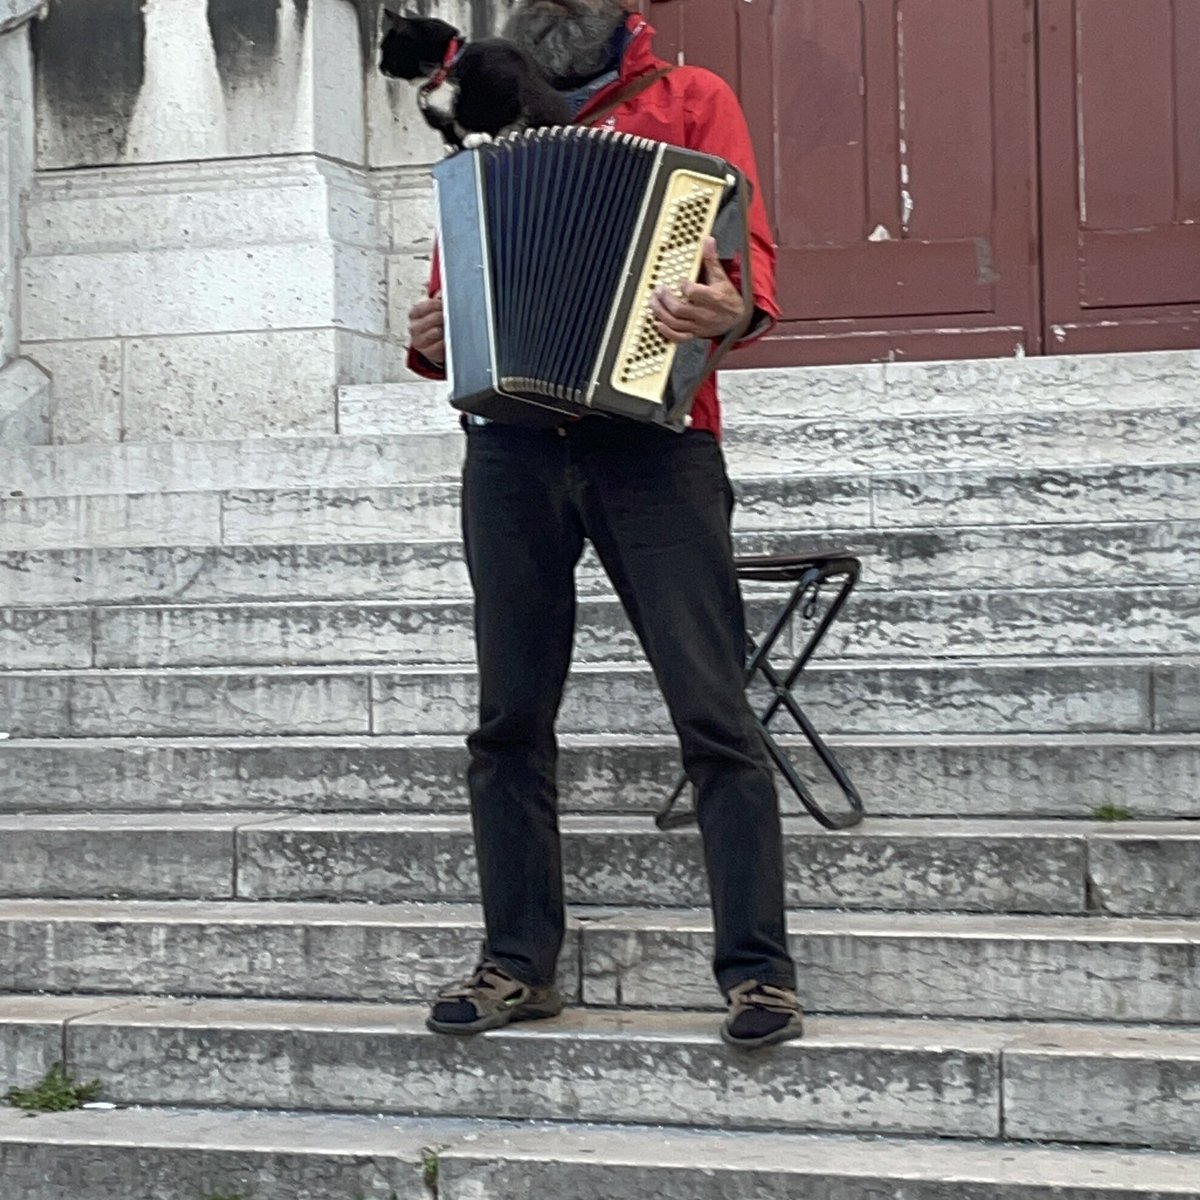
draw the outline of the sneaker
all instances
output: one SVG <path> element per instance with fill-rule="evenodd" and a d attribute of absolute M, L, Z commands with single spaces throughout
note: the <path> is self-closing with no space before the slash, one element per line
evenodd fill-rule
<path fill-rule="evenodd" d="M 552 987 L 534 987 L 518 981 L 492 961 L 482 962 L 467 980 L 449 987 L 439 993 L 426 1024 L 431 1031 L 445 1034 L 468 1035 L 502 1027 L 512 1022 L 550 1018 L 560 1014 L 564 1006 L 563 997 Z"/>
<path fill-rule="evenodd" d="M 743 1049 L 754 1049 L 800 1038 L 803 1034 L 803 1014 L 794 991 L 767 985 L 760 986 L 755 980 L 749 980 L 735 988 L 729 993 L 729 1013 L 721 1029 L 721 1037 L 727 1044 Z"/>

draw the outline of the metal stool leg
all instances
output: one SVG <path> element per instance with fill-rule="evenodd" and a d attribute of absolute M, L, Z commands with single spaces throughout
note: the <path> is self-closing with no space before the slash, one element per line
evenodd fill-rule
<path fill-rule="evenodd" d="M 847 829 L 860 823 L 864 815 L 863 801 L 838 758 L 813 726 L 791 691 L 843 607 L 858 581 L 858 563 L 853 560 L 842 560 L 830 567 L 814 565 L 803 572 L 767 634 L 757 643 L 748 638 L 747 685 L 760 674 L 772 689 L 772 700 L 756 720 L 768 754 L 806 810 L 826 829 Z M 781 708 L 786 710 L 848 802 L 849 811 L 843 815 L 830 814 L 821 807 L 768 727 Z M 811 589 L 810 605 L 815 604 L 822 583 L 841 574 L 846 578 L 787 673 L 782 677 L 770 662 L 769 655 Z M 659 828 L 665 831 L 689 825 L 696 820 L 695 811 L 676 807 L 689 782 L 683 774 L 655 818 Z"/>

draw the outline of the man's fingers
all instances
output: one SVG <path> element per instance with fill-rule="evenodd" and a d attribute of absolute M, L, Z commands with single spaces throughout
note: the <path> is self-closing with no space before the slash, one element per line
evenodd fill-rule
<path fill-rule="evenodd" d="M 710 237 L 705 240 L 702 253 L 703 280 L 710 286 L 717 286 L 730 283 L 729 277 L 719 257 L 715 238 Z"/>
<path fill-rule="evenodd" d="M 659 333 L 666 341 L 676 344 L 682 344 L 694 340 L 698 335 L 693 332 L 675 330 L 667 327 L 660 321 L 655 323 Z"/>

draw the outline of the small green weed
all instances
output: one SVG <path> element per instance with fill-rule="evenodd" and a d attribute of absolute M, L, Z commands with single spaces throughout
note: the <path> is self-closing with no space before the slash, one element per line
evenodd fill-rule
<path fill-rule="evenodd" d="M 1106 804 L 1096 808 L 1093 813 L 1094 818 L 1099 821 L 1115 822 L 1133 820 L 1133 814 L 1126 808 L 1112 804 Z"/>
<path fill-rule="evenodd" d="M 204 1200 L 250 1200 L 250 1197 L 239 1192 L 221 1192 L 210 1194 L 204 1197 Z"/>
<path fill-rule="evenodd" d="M 439 1176 L 439 1156 L 437 1151 L 430 1149 L 424 1151 L 422 1155 L 423 1173 L 423 1180 L 425 1185 L 430 1192 L 436 1194 Z"/>
<path fill-rule="evenodd" d="M 75 1082 L 66 1071 L 62 1063 L 55 1063 L 41 1082 L 30 1088 L 10 1088 L 4 1099 L 12 1106 L 31 1112 L 62 1112 L 79 1108 L 99 1095 L 102 1085 L 97 1079 L 83 1085 Z"/>

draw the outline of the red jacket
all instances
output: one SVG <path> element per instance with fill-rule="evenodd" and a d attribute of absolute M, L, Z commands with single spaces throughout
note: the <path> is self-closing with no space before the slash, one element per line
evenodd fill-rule
<path fill-rule="evenodd" d="M 756 308 L 764 315 L 741 344 L 746 344 L 768 331 L 779 317 L 775 286 L 775 247 L 763 202 L 750 135 L 738 99 L 727 83 L 705 68 L 681 66 L 623 104 L 601 122 L 606 127 L 722 157 L 740 169 L 754 187 L 750 216 L 752 279 Z M 592 97 L 577 119 L 580 124 L 589 124 L 588 113 L 603 109 L 613 95 L 628 82 L 668 65 L 653 54 L 653 28 L 638 14 L 629 17 L 630 40 L 622 60 L 619 79 Z M 709 378 L 697 393 L 692 409 L 693 427 L 720 434 L 720 412 L 715 378 Z M 411 370 L 428 378 L 443 378 L 443 372 L 431 370 L 429 363 L 410 349 L 407 362 Z M 433 296 L 440 287 L 440 270 L 435 253 L 428 293 Z M 726 267 L 737 284 L 737 265 Z"/>

